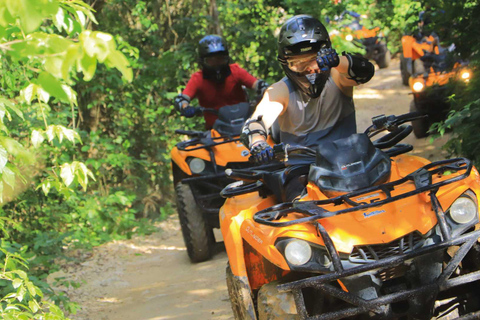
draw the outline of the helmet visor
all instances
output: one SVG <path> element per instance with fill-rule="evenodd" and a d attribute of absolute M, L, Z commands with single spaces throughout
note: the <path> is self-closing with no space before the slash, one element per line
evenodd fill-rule
<path fill-rule="evenodd" d="M 210 67 L 217 67 L 222 66 L 228 64 L 229 60 L 229 56 L 227 55 L 216 55 L 212 56 L 209 56 L 204 58 L 204 64 Z"/>
<path fill-rule="evenodd" d="M 290 70 L 294 71 L 295 72 L 302 73 L 310 69 L 313 70 L 319 69 L 316 61 L 317 57 L 317 53 L 310 53 L 308 54 L 301 55 L 297 56 L 294 56 L 287 58 L 287 64 Z"/>

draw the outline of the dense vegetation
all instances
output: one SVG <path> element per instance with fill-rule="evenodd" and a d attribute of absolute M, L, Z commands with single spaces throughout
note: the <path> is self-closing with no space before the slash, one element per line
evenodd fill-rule
<path fill-rule="evenodd" d="M 47 274 L 55 270 L 66 249 L 94 246 L 111 239 L 152 231 L 151 220 L 165 217 L 172 212 L 169 150 L 178 139 L 174 134 L 174 129 L 203 127 L 198 119 L 185 119 L 172 112 L 171 99 L 183 88 L 191 73 L 197 70 L 195 48 L 199 39 L 207 33 L 222 34 L 229 42 L 232 59 L 256 76 L 272 83 L 283 76 L 276 58 L 276 35 L 281 24 L 291 15 L 308 12 L 324 21 L 326 16 L 332 17 L 347 9 L 370 15 L 362 22 L 368 26 L 380 25 L 387 35 L 392 52 L 399 51 L 401 34 L 414 31 L 419 11 L 428 3 L 445 10 L 445 18 L 437 22 L 444 43 L 455 42 L 459 53 L 478 65 L 478 16 L 480 12 L 478 0 L 459 1 L 367 0 L 344 1 L 318 0 L 167 1 L 111 0 L 0 0 L 0 83 L 0 197 L 1 259 L 5 266 L 0 274 L 0 293 L 5 296 L 0 305 L 2 317 L 18 318 L 25 312 L 24 318 L 48 316 L 62 318 L 62 312 L 52 304 L 41 301 L 40 289 L 57 302 L 63 302 L 67 312 L 76 309 L 60 294 L 54 294 L 43 280 Z M 438 128 L 453 127 L 452 151 L 480 161 L 480 137 L 474 133 L 480 119 L 480 81 L 473 79 L 466 93 L 458 91 L 452 96 L 455 106 L 450 119 Z M 352 49 L 336 42 L 338 52 Z"/>

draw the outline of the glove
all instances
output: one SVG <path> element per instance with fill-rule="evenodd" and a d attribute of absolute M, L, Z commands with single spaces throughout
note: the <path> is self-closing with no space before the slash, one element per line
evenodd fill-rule
<path fill-rule="evenodd" d="M 272 148 L 267 142 L 263 141 L 259 142 L 257 142 L 251 147 L 250 152 L 255 162 L 259 164 L 266 164 L 270 162 L 270 161 L 274 159 L 274 152 Z"/>
<path fill-rule="evenodd" d="M 200 109 L 195 107 L 189 106 L 186 107 L 181 109 L 181 114 L 186 117 L 189 118 L 193 117 L 199 113 Z"/>
<path fill-rule="evenodd" d="M 330 69 L 338 66 L 340 62 L 339 57 L 335 49 L 329 48 L 323 48 L 318 52 L 317 57 L 317 63 L 321 71 L 326 71 L 330 70 Z"/>

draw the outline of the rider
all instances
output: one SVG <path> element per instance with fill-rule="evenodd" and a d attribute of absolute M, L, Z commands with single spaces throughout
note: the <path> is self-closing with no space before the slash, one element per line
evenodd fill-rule
<path fill-rule="evenodd" d="M 200 105 L 205 107 L 212 108 L 217 110 L 222 107 L 228 105 L 232 105 L 248 101 L 241 85 L 255 90 L 257 95 L 261 96 L 268 85 L 265 81 L 257 79 L 246 71 L 236 64 L 229 64 L 230 60 L 227 45 L 224 39 L 217 35 L 207 35 L 199 41 L 198 51 L 200 63 L 202 69 L 192 75 L 183 92 L 174 99 L 174 106 L 181 114 L 187 117 L 192 117 L 196 115 L 199 109 L 189 105 L 192 98 L 198 98 Z M 211 129 L 217 117 L 214 113 L 204 112 L 204 116 L 207 129 Z"/>
<path fill-rule="evenodd" d="M 374 76 L 374 66 L 367 60 L 361 57 L 344 53 L 340 57 L 331 46 L 330 38 L 326 29 L 320 21 L 310 15 L 298 15 L 289 19 L 281 28 L 278 40 L 278 58 L 286 75 L 283 79 L 268 88 L 253 115 L 245 124 L 241 137 L 242 141 L 247 147 L 256 161 L 261 163 L 270 161 L 273 157 L 273 151 L 266 141 L 267 132 L 277 119 L 280 134 L 280 141 L 291 145 L 316 146 L 321 141 L 331 141 L 349 136 L 356 132 L 356 122 L 353 98 L 353 87 L 369 81 Z"/>

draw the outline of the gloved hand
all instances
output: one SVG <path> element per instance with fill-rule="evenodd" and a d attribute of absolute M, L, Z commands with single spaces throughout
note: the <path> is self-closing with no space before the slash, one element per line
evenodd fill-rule
<path fill-rule="evenodd" d="M 263 141 L 259 142 L 257 142 L 253 144 L 254 145 L 250 148 L 250 152 L 255 162 L 259 164 L 266 164 L 270 162 L 270 161 L 274 159 L 274 153 L 273 149 L 267 142 Z"/>
<path fill-rule="evenodd" d="M 326 71 L 330 70 L 330 69 L 338 66 L 340 62 L 339 57 L 335 49 L 329 48 L 323 48 L 318 52 L 317 57 L 317 63 L 321 71 Z"/>
<path fill-rule="evenodd" d="M 186 106 L 188 107 L 182 108 L 181 113 L 183 115 L 188 118 L 194 117 L 199 111 L 199 109 L 195 107 L 191 106 Z"/>

